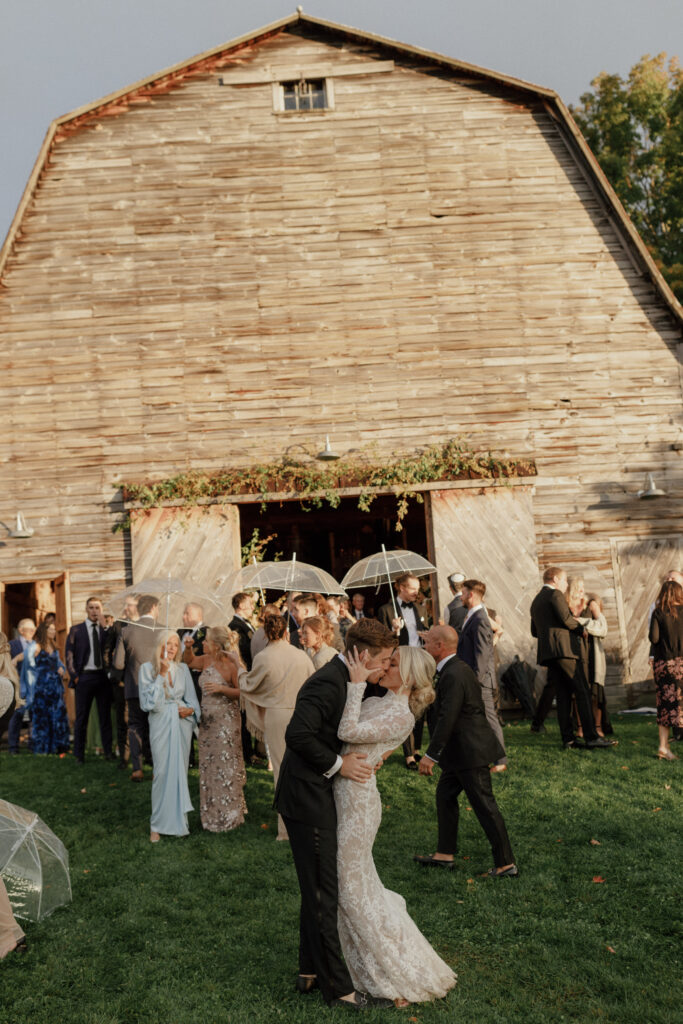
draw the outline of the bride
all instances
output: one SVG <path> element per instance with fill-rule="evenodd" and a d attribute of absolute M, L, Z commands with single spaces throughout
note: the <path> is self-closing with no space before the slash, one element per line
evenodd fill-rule
<path fill-rule="evenodd" d="M 443 997 L 456 983 L 456 975 L 437 955 L 408 914 L 404 898 L 382 886 L 373 861 L 372 847 L 381 819 L 381 800 L 374 777 L 362 784 L 336 774 L 334 788 L 337 813 L 338 927 L 343 953 L 355 988 L 373 996 L 393 999 L 400 1006 Z M 402 647 L 394 651 L 389 669 L 379 683 L 389 691 L 384 698 L 372 697 L 362 701 L 369 673 L 362 657 L 347 651 L 350 681 L 347 685 L 347 700 L 337 733 L 344 742 L 343 754 L 351 750 L 367 755 L 367 762 L 375 767 L 413 731 L 415 721 L 435 698 L 432 682 L 436 666 L 432 657 L 421 648 Z"/>

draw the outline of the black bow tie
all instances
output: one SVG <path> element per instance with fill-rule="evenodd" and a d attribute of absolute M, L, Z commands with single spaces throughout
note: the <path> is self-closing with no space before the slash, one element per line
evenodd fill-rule
<path fill-rule="evenodd" d="M 414 603 L 412 602 L 405 602 L 401 601 L 401 607 L 404 608 L 409 609 L 413 609 L 414 607 Z"/>

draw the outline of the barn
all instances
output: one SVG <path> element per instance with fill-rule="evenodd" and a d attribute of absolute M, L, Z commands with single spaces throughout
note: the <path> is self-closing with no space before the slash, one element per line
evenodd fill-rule
<path fill-rule="evenodd" d="M 151 573 L 174 571 L 213 589 L 224 583 L 255 534 L 338 573 L 383 539 L 428 553 L 440 569 L 434 609 L 448 600 L 445 575 L 456 567 L 485 580 L 506 628 L 502 659 L 532 655 L 527 612 L 543 563 L 563 564 L 603 595 L 608 622 L 608 684 L 613 702 L 632 703 L 647 684 L 646 614 L 662 572 L 681 563 L 681 344 L 682 313 L 559 97 L 545 88 L 298 12 L 59 118 L 50 127 L 0 255 L 0 322 L 3 412 L 0 565 L 2 628 L 8 631 L 22 615 L 56 609 L 62 635 L 91 592 L 111 593 Z M 341 459 L 337 475 L 318 476 L 326 437 Z M 396 492 L 409 506 L 396 532 Z"/>

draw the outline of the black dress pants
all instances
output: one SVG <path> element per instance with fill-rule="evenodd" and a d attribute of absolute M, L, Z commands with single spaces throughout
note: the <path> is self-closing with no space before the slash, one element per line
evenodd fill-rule
<path fill-rule="evenodd" d="M 538 731 L 543 725 L 551 709 L 553 700 L 556 698 L 556 685 L 554 679 L 551 679 L 550 673 L 548 673 L 548 678 L 537 703 L 536 711 L 532 720 L 532 728 Z"/>
<path fill-rule="evenodd" d="M 127 730 L 126 711 L 126 704 L 123 684 L 114 681 L 112 685 L 112 695 L 116 718 L 116 731 L 119 761 L 123 763 L 126 761 Z"/>
<path fill-rule="evenodd" d="M 304 974 L 315 974 L 323 997 L 327 1003 L 354 990 L 354 986 L 343 960 L 337 927 L 337 906 L 338 894 L 337 871 L 337 845 L 336 828 L 321 828 L 295 821 L 283 816 L 297 873 L 301 895 L 299 960 L 299 973 Z"/>
<path fill-rule="evenodd" d="M 416 720 L 414 730 L 403 743 L 403 753 L 406 758 L 413 756 L 417 750 L 421 748 L 425 721 L 424 713 L 420 718 Z"/>
<path fill-rule="evenodd" d="M 557 716 L 563 745 L 576 739 L 571 716 L 571 705 L 572 695 L 575 697 L 578 715 L 582 726 L 584 739 L 589 742 L 597 739 L 597 735 L 592 708 L 590 690 L 586 679 L 582 660 L 558 659 L 548 664 L 548 681 L 554 683 L 556 688 Z"/>
<path fill-rule="evenodd" d="M 75 687 L 75 707 L 76 713 L 74 729 L 74 755 L 78 761 L 84 761 L 87 726 L 93 701 L 96 702 L 104 756 L 112 756 L 112 729 L 110 712 L 112 700 L 111 684 L 105 672 L 100 671 L 83 671 Z"/>
<path fill-rule="evenodd" d="M 130 761 L 134 771 L 142 770 L 143 758 L 147 764 L 152 764 L 152 757 L 149 736 L 148 714 L 141 709 L 139 698 L 126 698 L 128 713 L 128 737 Z"/>
<path fill-rule="evenodd" d="M 455 854 L 457 850 L 459 815 L 458 798 L 463 789 L 491 845 L 495 866 L 500 867 L 514 863 L 514 857 L 505 824 L 493 794 L 488 766 L 464 769 L 444 768 L 438 782 L 436 793 L 438 828 L 438 853 Z"/>

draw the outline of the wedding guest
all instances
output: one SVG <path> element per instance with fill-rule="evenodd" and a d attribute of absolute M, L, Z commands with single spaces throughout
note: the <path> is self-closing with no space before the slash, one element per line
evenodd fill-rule
<path fill-rule="evenodd" d="M 128 728 L 125 693 L 125 684 L 122 672 L 117 672 L 114 667 L 114 657 L 119 638 L 125 625 L 130 622 L 136 622 L 139 617 L 138 606 L 139 594 L 128 594 L 125 599 L 121 617 L 115 621 L 106 633 L 103 648 L 103 657 L 104 667 L 110 680 L 112 688 L 112 704 L 115 716 L 118 763 L 119 769 L 125 769 L 127 764 L 126 752 Z"/>
<path fill-rule="evenodd" d="M 254 629 L 252 622 L 254 607 L 254 599 L 252 595 L 246 592 L 239 592 L 232 596 L 233 617 L 227 627 L 238 634 L 240 655 L 248 671 L 251 666 L 252 657 L 250 644 Z"/>
<path fill-rule="evenodd" d="M 350 613 L 353 617 L 353 621 L 357 621 L 366 617 L 365 606 L 365 595 L 359 592 L 355 592 L 352 596 L 351 602 Z"/>
<path fill-rule="evenodd" d="M 335 595 L 330 595 L 325 600 L 324 616 L 332 623 L 334 634 L 332 644 L 338 652 L 343 652 L 344 648 L 344 641 L 345 629 L 342 628 L 342 623 L 340 619 L 341 606 L 339 597 Z"/>
<path fill-rule="evenodd" d="M 475 579 L 468 579 L 462 582 L 462 603 L 466 613 L 459 632 L 458 657 L 470 667 L 476 676 L 481 688 L 486 719 L 503 751 L 503 756 L 497 759 L 491 768 L 491 772 L 498 773 L 507 770 L 507 759 L 504 736 L 495 706 L 496 680 L 493 635 L 490 618 L 483 603 L 487 585 L 482 581 Z"/>
<path fill-rule="evenodd" d="M 300 635 L 303 647 L 306 653 L 311 659 L 316 670 L 331 660 L 338 652 L 336 648 L 332 646 L 333 636 L 332 624 L 326 619 L 314 615 L 305 620 L 300 629 Z"/>
<path fill-rule="evenodd" d="M 241 738 L 241 721 L 239 703 L 240 692 L 237 682 L 237 666 L 228 653 L 236 646 L 237 635 L 225 627 L 211 627 L 206 630 L 202 655 L 195 654 L 192 636 L 186 636 L 183 660 L 191 670 L 200 672 L 199 681 L 201 693 L 201 723 L 199 729 L 198 754 L 201 822 L 204 829 L 211 832 L 224 832 L 243 824 L 246 806 L 243 792 L 246 780 Z"/>
<path fill-rule="evenodd" d="M 150 842 L 158 842 L 161 834 L 183 836 L 188 834 L 187 813 L 193 809 L 188 788 L 187 775 L 192 731 L 200 719 L 200 709 L 188 666 L 180 662 L 180 640 L 176 632 L 164 631 L 158 637 L 152 659 L 139 667 L 139 697 L 141 709 L 149 714 L 149 731 L 154 770 L 152 789 L 152 814 L 150 820 Z"/>
<path fill-rule="evenodd" d="M 56 644 L 57 631 L 54 622 L 43 621 L 36 631 L 35 638 L 38 648 L 35 658 L 36 673 L 32 705 L 32 748 L 34 754 L 50 754 L 68 751 L 70 744 L 69 724 L 64 697 L 64 686 L 63 681 L 66 671 L 60 657 Z"/>
<path fill-rule="evenodd" d="M 139 670 L 141 665 L 150 660 L 158 643 L 158 638 L 162 630 L 157 625 L 159 610 L 159 600 L 155 595 L 143 594 L 138 597 L 138 619 L 127 624 L 122 630 L 114 653 L 113 668 L 123 679 L 128 721 L 128 743 L 132 768 L 131 782 L 139 783 L 143 781 L 143 759 L 148 764 L 152 764 L 152 754 L 150 745 L 148 715 L 141 706 L 139 695 Z"/>
<path fill-rule="evenodd" d="M 258 615 L 259 625 L 256 629 L 251 640 L 251 651 L 252 659 L 266 647 L 268 642 L 263 625 L 267 616 L 280 614 L 280 610 L 276 604 L 267 603 L 261 607 Z"/>
<path fill-rule="evenodd" d="M 19 676 L 25 652 L 29 650 L 32 655 L 35 650 L 34 636 L 36 631 L 36 627 L 34 621 L 28 617 L 19 621 L 17 629 L 18 636 L 10 641 L 10 656 Z M 10 754 L 17 754 L 19 750 L 20 736 L 25 716 L 28 720 L 28 713 L 26 707 L 26 695 L 23 691 L 21 681 L 17 685 L 15 698 L 16 704 L 15 709 L 8 723 L 8 745 Z"/>
<path fill-rule="evenodd" d="M 8 954 L 14 951 L 24 953 L 27 949 L 26 939 L 23 931 L 15 919 L 4 882 L 0 875 L 0 959 L 4 959 Z"/>
<path fill-rule="evenodd" d="M 111 700 L 111 684 L 104 667 L 102 652 L 104 646 L 105 634 L 102 602 L 99 597 L 92 596 L 86 601 L 86 621 L 72 627 L 69 632 L 66 645 L 66 662 L 70 679 L 69 686 L 75 689 L 76 719 L 74 727 L 73 753 L 78 762 L 84 763 L 87 727 L 92 703 L 96 703 L 105 760 L 113 760 L 112 745 Z"/>
<path fill-rule="evenodd" d="M 14 713 L 19 695 L 19 677 L 15 666 L 12 661 L 10 643 L 4 633 L 0 632 L 0 742 Z"/>
<path fill-rule="evenodd" d="M 467 609 L 464 607 L 462 597 L 462 586 L 466 578 L 465 574 L 458 570 L 456 570 L 448 576 L 448 582 L 453 598 L 447 606 L 446 611 L 446 623 L 456 630 L 459 633 L 467 614 Z"/>
<path fill-rule="evenodd" d="M 239 685 L 243 697 L 250 729 L 260 738 L 265 738 L 273 769 L 275 788 L 285 750 L 285 731 L 292 715 L 299 690 L 303 684 L 314 672 L 313 662 L 305 652 L 292 646 L 289 642 L 285 620 L 279 614 L 265 618 L 264 627 L 268 641 L 267 647 L 257 655 L 249 673 L 239 671 Z M 278 815 L 278 840 L 287 840 L 288 836 L 280 815 Z"/>
<path fill-rule="evenodd" d="M 603 641 L 607 634 L 607 625 L 601 598 L 595 594 L 587 594 L 586 599 L 586 606 L 583 623 L 588 635 L 588 681 L 591 688 L 591 696 L 596 732 L 602 737 L 613 732 L 607 710 L 605 690 L 606 662 Z"/>
<path fill-rule="evenodd" d="M 298 624 L 294 614 L 294 606 L 295 602 L 301 595 L 301 591 L 292 591 L 286 594 L 284 607 L 282 614 L 285 619 L 290 639 L 290 643 L 296 647 L 300 647 L 298 636 Z"/>
<path fill-rule="evenodd" d="M 679 759 L 669 747 L 669 728 L 674 727 L 683 728 L 683 610 L 683 586 L 674 580 L 668 580 L 661 587 L 650 623 L 649 634 L 654 659 L 653 668 L 656 690 L 657 719 L 659 735 L 658 758 L 671 761 Z"/>

